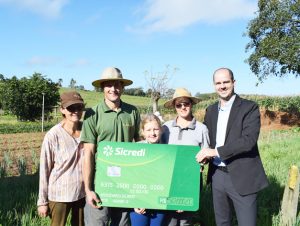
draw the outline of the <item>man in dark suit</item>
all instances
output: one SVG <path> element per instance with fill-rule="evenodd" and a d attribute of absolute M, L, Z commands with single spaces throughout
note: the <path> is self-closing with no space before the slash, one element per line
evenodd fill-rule
<path fill-rule="evenodd" d="M 204 124 L 208 127 L 210 140 L 211 144 L 211 148 L 204 148 L 197 154 L 196 158 L 198 162 L 203 163 L 209 162 L 208 178 L 208 183 L 212 183 L 213 202 L 214 206 L 215 216 L 217 226 L 230 226 L 232 219 L 232 207 L 234 207 L 239 226 L 252 226 L 256 225 L 257 209 L 257 192 L 266 187 L 268 183 L 259 154 L 257 143 L 260 130 L 260 114 L 258 106 L 255 102 L 240 98 L 234 91 L 235 82 L 233 74 L 231 70 L 227 68 L 220 68 L 215 71 L 213 77 L 214 86 L 220 101 L 208 107 L 205 115 Z"/>

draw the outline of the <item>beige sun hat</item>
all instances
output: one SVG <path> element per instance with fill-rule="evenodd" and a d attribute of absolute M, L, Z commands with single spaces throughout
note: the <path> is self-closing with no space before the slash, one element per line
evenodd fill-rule
<path fill-rule="evenodd" d="M 103 73 L 102 71 L 101 79 L 93 81 L 92 84 L 93 86 L 97 87 L 101 87 L 101 85 L 103 82 L 110 81 L 121 81 L 124 85 L 125 86 L 131 85 L 133 83 L 131 80 L 125 79 L 123 78 L 122 73 L 120 70 L 120 69 L 113 67 L 109 67 L 105 69 L 104 69 Z"/>
<path fill-rule="evenodd" d="M 174 107 L 174 103 L 175 99 L 182 97 L 185 97 L 190 99 L 193 105 L 196 104 L 202 100 L 196 97 L 193 97 L 189 91 L 187 89 L 183 88 L 177 88 L 174 93 L 173 96 L 173 98 L 165 103 L 164 106 L 164 107 L 168 108 L 172 108 Z"/>

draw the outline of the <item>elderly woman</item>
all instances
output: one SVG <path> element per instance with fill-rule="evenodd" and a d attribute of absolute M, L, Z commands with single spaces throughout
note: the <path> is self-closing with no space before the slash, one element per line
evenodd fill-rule
<path fill-rule="evenodd" d="M 193 145 L 201 147 L 209 147 L 209 141 L 208 130 L 206 126 L 200 122 L 196 120 L 192 113 L 192 107 L 200 101 L 200 99 L 192 96 L 188 90 L 184 88 L 177 88 L 174 93 L 173 98 L 165 103 L 163 107 L 170 108 L 175 108 L 177 115 L 175 119 L 168 121 L 164 123 L 163 128 L 162 143 L 181 145 Z M 166 225 L 172 226 L 183 225 L 187 226 L 192 224 L 191 220 L 194 212 L 184 212 L 179 210 L 177 211 L 168 211 L 165 218 Z"/>

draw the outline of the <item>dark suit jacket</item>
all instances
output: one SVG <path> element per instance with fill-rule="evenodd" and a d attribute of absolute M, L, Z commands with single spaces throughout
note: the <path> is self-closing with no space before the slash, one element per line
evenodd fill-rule
<path fill-rule="evenodd" d="M 264 188 L 268 185 L 268 183 L 258 151 L 257 141 L 259 136 L 260 128 L 260 114 L 258 106 L 255 102 L 244 99 L 242 99 L 237 94 L 232 106 L 228 121 L 224 146 L 218 147 L 218 151 L 221 159 L 226 162 L 232 182 L 235 188 L 240 195 L 246 195 L 255 193 Z M 208 127 L 210 140 L 211 144 L 211 148 L 215 148 L 216 144 L 216 135 L 218 115 L 218 103 L 215 103 L 207 108 L 204 123 Z M 208 184 L 211 180 L 211 178 L 216 168 L 210 162 L 208 174 Z"/>

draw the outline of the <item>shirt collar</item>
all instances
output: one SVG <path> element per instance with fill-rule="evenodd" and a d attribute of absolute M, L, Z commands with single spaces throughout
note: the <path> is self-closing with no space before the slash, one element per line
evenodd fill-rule
<path fill-rule="evenodd" d="M 230 101 L 228 101 L 224 104 L 225 105 L 221 107 L 221 104 L 219 100 L 218 107 L 219 112 L 220 110 L 222 111 L 226 111 L 230 110 L 236 97 L 236 94 L 235 94 L 228 100 Z"/>
<path fill-rule="evenodd" d="M 191 122 L 186 128 L 187 129 L 195 129 L 196 127 L 196 120 L 194 116 Z M 173 121 L 172 126 L 175 127 L 179 127 L 181 126 L 177 125 L 177 119 L 179 117 L 176 117 L 176 119 Z"/>
<path fill-rule="evenodd" d="M 109 108 L 105 102 L 105 98 L 102 102 L 102 107 L 103 105 L 104 112 L 109 112 L 113 111 L 113 110 Z M 120 102 L 120 107 L 118 111 L 118 112 L 121 111 L 122 111 L 122 104 L 123 106 L 121 99 Z"/>

